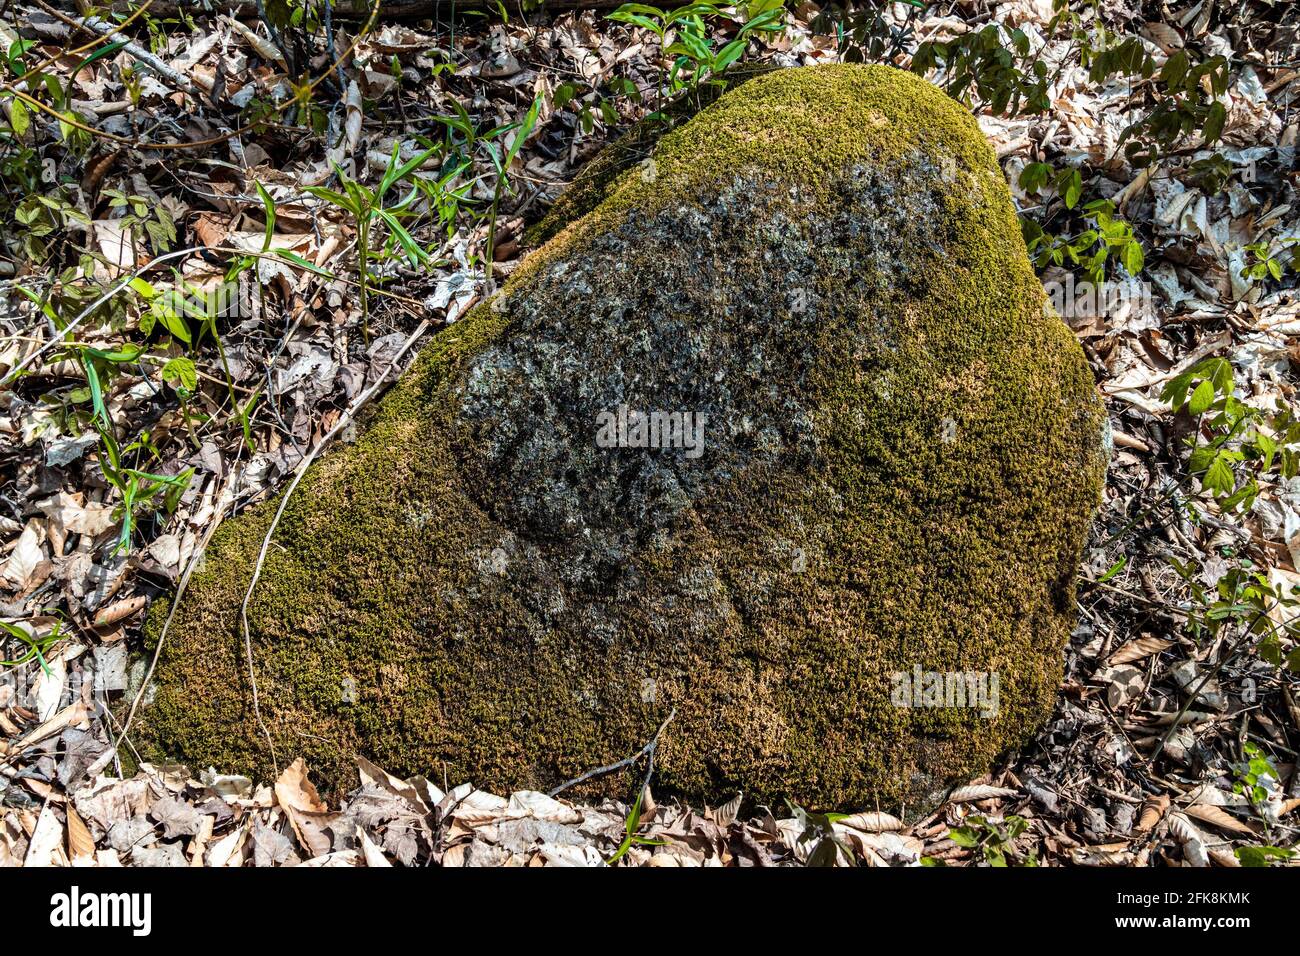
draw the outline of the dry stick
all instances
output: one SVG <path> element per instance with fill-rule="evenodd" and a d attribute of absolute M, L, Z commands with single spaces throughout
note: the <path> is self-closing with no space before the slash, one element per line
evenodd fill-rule
<path fill-rule="evenodd" d="M 255 716 L 271 750 L 272 762 L 278 776 L 279 769 L 273 741 L 260 712 L 260 697 L 257 685 L 251 647 L 251 634 L 248 622 L 247 610 L 264 565 L 275 530 L 295 490 L 309 467 L 325 446 L 350 423 L 356 414 L 380 389 L 401 358 L 430 325 L 426 318 L 407 339 L 378 378 L 339 419 L 335 425 L 296 467 L 294 477 L 284 493 L 262 543 L 251 580 L 240 607 L 240 617 L 253 700 Z"/>
<path fill-rule="evenodd" d="M 674 717 L 676 712 L 675 706 L 648 743 L 639 751 L 635 754 L 612 764 L 597 768 L 565 782 L 549 791 L 547 795 L 553 797 L 567 789 L 589 779 L 609 773 L 637 763 L 643 757 L 649 755 L 651 770 L 653 766 L 653 757 L 661 734 Z M 647 774 L 646 783 L 648 784 L 649 775 Z"/>
<path fill-rule="evenodd" d="M 211 92 L 211 81 L 198 83 L 183 75 L 119 32 L 118 26 L 95 17 L 88 17 L 76 21 L 81 25 L 99 34 L 109 41 L 123 43 L 121 49 L 141 64 L 179 90 L 201 100 L 200 93 L 204 91 Z"/>

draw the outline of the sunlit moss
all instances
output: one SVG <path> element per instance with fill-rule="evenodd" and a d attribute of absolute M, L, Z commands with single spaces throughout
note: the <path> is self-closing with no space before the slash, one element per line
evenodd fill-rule
<path fill-rule="evenodd" d="M 969 114 L 920 79 L 885 67 L 833 66 L 774 72 L 742 85 L 657 142 L 650 176 L 637 164 L 598 183 L 601 201 L 534 252 L 497 298 L 438 336 L 378 408 L 356 443 L 330 451 L 306 476 L 281 524 L 250 610 L 259 689 L 281 762 L 301 754 L 334 785 L 347 786 L 356 753 L 399 773 L 422 773 L 499 788 L 545 787 L 638 750 L 670 709 L 678 711 L 658 755 L 662 786 L 697 799 L 722 799 L 737 788 L 770 801 L 786 795 L 822 807 L 917 805 L 943 783 L 976 774 L 1029 734 L 1051 709 L 1072 617 L 1075 565 L 1104 469 L 1100 445 L 1102 413 L 1083 354 L 1064 324 L 1045 310 L 994 155 Z M 544 577 L 569 545 L 538 537 L 494 509 L 476 470 L 479 439 L 465 423 L 459 397 L 474 359 L 516 333 L 531 290 L 557 267 L 593 256 L 594 242 L 618 229 L 646 241 L 591 291 L 593 302 L 635 296 L 636 276 L 657 257 L 682 255 L 654 230 L 692 207 L 732 216 L 752 201 L 810 235 L 819 222 L 864 235 L 845 244 L 843 268 L 811 271 L 823 324 L 772 362 L 798 364 L 815 454 L 798 467 L 768 457 L 720 478 L 662 533 L 649 534 L 612 581 L 575 589 Z M 252 718 L 237 610 L 276 501 L 224 524 L 183 600 L 163 654 L 158 699 L 145 716 L 145 744 L 154 751 L 229 770 L 270 770 L 270 757 Z M 935 218 L 914 227 L 928 236 L 885 264 L 866 229 L 891 210 L 843 207 L 846 178 L 865 168 L 901 178 L 923 158 L 928 170 L 897 195 Z M 891 672 L 922 669 L 999 672 L 1001 712 L 991 720 L 967 710 L 895 708 L 889 698 Z M 730 281 L 771 307 L 771 323 L 794 321 L 760 251 L 729 261 Z M 610 632 L 594 634 L 573 606 L 599 603 Z M 552 593 L 564 599 L 552 620 L 534 609 Z M 498 576 L 487 557 L 499 549 L 510 571 Z M 758 193 L 720 201 L 742 183 Z M 869 322 L 887 322 L 888 333 L 862 332 Z M 582 312 L 564 322 L 598 321 Z"/>

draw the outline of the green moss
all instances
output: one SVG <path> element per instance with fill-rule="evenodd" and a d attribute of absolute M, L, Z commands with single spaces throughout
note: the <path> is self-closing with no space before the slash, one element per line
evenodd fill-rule
<path fill-rule="evenodd" d="M 281 763 L 300 754 L 334 786 L 349 786 L 357 753 L 399 773 L 428 773 L 496 788 L 545 787 L 638 750 L 672 706 L 678 712 L 659 752 L 662 786 L 692 798 L 717 799 L 737 786 L 756 797 L 839 807 L 923 802 L 940 783 L 970 777 L 1031 733 L 1052 707 L 1071 619 L 1076 561 L 1102 478 L 1101 412 L 1086 363 L 1069 330 L 1045 310 L 994 155 L 969 114 L 922 80 L 884 67 L 835 66 L 773 72 L 730 92 L 657 142 L 653 178 L 634 167 L 602 178 L 598 202 L 529 257 L 498 298 L 439 335 L 377 409 L 357 443 L 331 451 L 309 472 L 283 517 L 250 610 L 259 690 Z M 223 525 L 182 601 L 162 658 L 158 699 L 145 715 L 145 744 L 156 751 L 229 770 L 271 770 L 252 712 L 237 611 L 275 500 Z M 585 415 L 602 383 L 640 361 L 650 372 L 629 378 L 652 401 L 727 385 L 726 400 L 786 445 L 769 454 L 744 434 L 705 456 L 712 471 L 665 470 L 673 494 L 646 497 L 627 537 L 605 505 L 627 503 L 638 465 L 613 457 L 616 481 L 589 466 Z M 1002 711 L 991 721 L 962 709 L 901 709 L 890 704 L 890 673 L 921 669 L 999 672 Z M 674 242 L 698 212 L 719 224 L 707 248 Z M 819 304 L 815 322 L 784 302 L 792 270 Z M 882 189 L 900 208 L 861 209 L 844 198 Z M 686 358 L 641 349 L 671 328 Z M 812 264 L 773 275 L 792 248 Z M 512 422 L 525 433 L 504 453 L 500 434 Z M 861 169 L 884 171 L 868 185 L 847 187 Z M 653 288 L 663 275 L 680 280 L 678 295 Z M 558 505 L 533 491 L 553 478 Z M 550 445 L 527 443 L 547 428 L 561 437 Z M 565 349 L 578 349 L 583 361 L 566 372 Z M 551 517 L 560 506 L 582 534 Z M 765 372 L 747 375 L 745 349 Z"/>

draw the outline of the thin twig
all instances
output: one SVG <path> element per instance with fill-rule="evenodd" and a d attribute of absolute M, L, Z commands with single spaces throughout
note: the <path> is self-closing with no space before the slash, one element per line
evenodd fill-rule
<path fill-rule="evenodd" d="M 674 707 L 669 715 L 660 726 L 649 742 L 635 754 L 622 760 L 587 772 L 563 783 L 548 792 L 548 796 L 554 797 L 565 790 L 595 777 L 604 775 L 637 763 L 645 756 L 650 755 L 650 769 L 653 770 L 653 756 L 661 734 L 674 717 L 676 712 Z M 646 784 L 650 776 L 647 774 Z"/>
<path fill-rule="evenodd" d="M 226 490 L 238 482 L 239 474 L 236 470 L 217 495 L 214 515 L 201 540 L 183 571 L 178 582 L 177 590 L 162 628 L 147 671 L 129 709 L 114 747 L 115 760 L 118 747 L 126 739 L 139 705 L 145 694 L 154 674 L 170 627 L 193 572 L 198 566 L 213 534 L 224 518 L 223 503 L 227 501 Z M 233 501 L 233 492 L 228 499 Z"/>

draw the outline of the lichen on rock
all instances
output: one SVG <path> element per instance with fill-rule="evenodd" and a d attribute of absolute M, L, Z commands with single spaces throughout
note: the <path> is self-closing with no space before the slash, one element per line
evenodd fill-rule
<path fill-rule="evenodd" d="M 601 199 L 532 254 L 497 297 L 439 335 L 378 408 L 356 443 L 333 450 L 311 469 L 287 508 L 249 612 L 262 709 L 280 754 L 302 755 L 335 786 L 347 786 L 357 753 L 399 773 L 435 772 L 489 787 L 542 789 L 637 751 L 675 707 L 657 757 L 660 788 L 712 801 L 735 791 L 826 808 L 924 806 L 944 784 L 968 778 L 1026 739 L 1051 710 L 1073 615 L 1073 576 L 1102 477 L 1101 410 L 1081 348 L 1044 302 L 993 154 L 970 115 L 922 80 L 889 68 L 841 65 L 776 71 L 738 86 L 657 142 L 649 159 L 601 183 Z M 237 611 L 276 501 L 267 502 L 219 529 L 172 622 L 144 732 L 154 752 L 230 769 L 269 770 L 269 754 L 253 719 Z M 898 706 L 896 674 L 917 672 L 997 675 L 997 708 Z M 659 412 L 665 448 L 638 432 L 637 412 Z"/>

